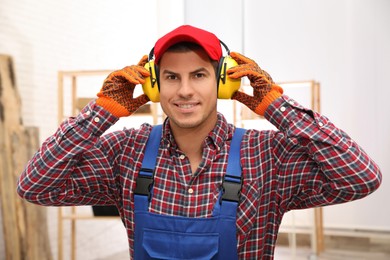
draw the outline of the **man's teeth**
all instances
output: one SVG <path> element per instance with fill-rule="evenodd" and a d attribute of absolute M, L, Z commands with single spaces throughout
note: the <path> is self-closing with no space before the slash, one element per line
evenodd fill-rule
<path fill-rule="evenodd" d="M 184 109 L 191 108 L 195 105 L 191 104 L 182 104 L 178 106 L 181 108 L 186 108 Z"/>

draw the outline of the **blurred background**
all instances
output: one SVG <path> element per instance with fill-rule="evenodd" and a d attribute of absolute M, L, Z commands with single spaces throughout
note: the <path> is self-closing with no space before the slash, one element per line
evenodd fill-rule
<path fill-rule="evenodd" d="M 379 165 L 383 174 L 383 183 L 379 190 L 365 199 L 342 205 L 323 208 L 323 225 L 325 232 L 342 231 L 351 238 L 368 236 L 388 241 L 390 246 L 390 206 L 388 200 L 390 196 L 390 182 L 388 178 L 390 169 L 390 110 L 387 105 L 390 94 L 390 0 L 268 0 L 192 0 L 151 0 L 145 1 L 105 0 L 60 0 L 54 1 L 0 0 L 0 54 L 12 56 L 17 88 L 21 99 L 21 113 L 24 125 L 39 127 L 39 143 L 53 133 L 58 125 L 58 71 L 112 70 L 136 63 L 144 54 L 148 54 L 158 38 L 179 25 L 189 24 L 212 31 L 233 51 L 240 52 L 253 59 L 278 82 L 315 80 L 321 84 L 321 112 L 346 132 L 364 148 Z M 77 259 L 103 259 L 117 252 L 127 251 L 127 240 L 125 231 L 120 221 L 113 220 L 101 221 L 77 221 Z M 58 246 L 57 208 L 47 208 L 51 254 L 57 260 Z M 65 260 L 70 258 L 69 248 L 70 232 L 66 225 L 63 236 Z M 299 226 L 312 225 L 303 214 L 294 216 Z M 0 231 L 0 259 L 4 254 L 4 242 L 7 238 Z M 95 95 L 107 73 L 91 91 L 91 96 Z"/>

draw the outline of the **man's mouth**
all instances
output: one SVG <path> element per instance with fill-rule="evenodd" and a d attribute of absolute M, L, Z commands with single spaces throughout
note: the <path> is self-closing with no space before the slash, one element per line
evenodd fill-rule
<path fill-rule="evenodd" d="M 195 106 L 197 104 L 177 104 L 178 107 L 184 109 L 189 109 Z"/>
<path fill-rule="evenodd" d="M 197 102 L 176 102 L 175 105 L 182 113 L 191 113 L 195 111 L 199 105 L 201 103 Z"/>

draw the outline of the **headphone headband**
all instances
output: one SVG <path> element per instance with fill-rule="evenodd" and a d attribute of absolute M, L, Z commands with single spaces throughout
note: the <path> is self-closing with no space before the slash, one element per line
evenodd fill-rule
<path fill-rule="evenodd" d="M 223 41 L 219 40 L 221 44 L 225 49 L 228 55 L 230 55 L 230 51 L 228 47 L 227 46 Z"/>

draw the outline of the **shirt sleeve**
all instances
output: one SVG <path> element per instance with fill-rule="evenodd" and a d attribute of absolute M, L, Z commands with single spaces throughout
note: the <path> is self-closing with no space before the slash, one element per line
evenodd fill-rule
<path fill-rule="evenodd" d="M 280 130 L 275 135 L 275 163 L 277 170 L 278 182 L 282 208 L 286 211 L 293 209 L 298 209 L 342 203 L 362 198 L 376 190 L 380 185 L 382 176 L 378 166 L 357 143 L 352 140 L 345 132 L 338 128 L 327 118 L 309 109 L 304 108 L 294 100 L 285 95 L 278 99 L 267 109 L 265 117 Z"/>
<path fill-rule="evenodd" d="M 103 141 L 102 134 L 119 119 L 92 102 L 81 111 L 77 117 L 72 117 L 64 121 L 53 135 L 46 140 L 28 163 L 18 180 L 17 192 L 23 198 L 33 203 L 44 205 L 112 204 L 113 198 L 106 194 L 114 194 L 107 191 L 115 189 L 115 185 L 112 164 L 116 155 L 114 151 L 120 151 L 120 136 L 113 137 L 111 142 Z"/>

